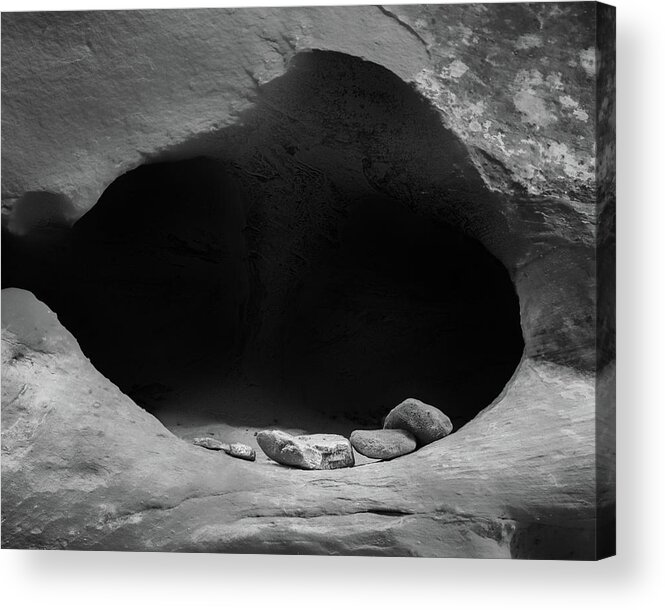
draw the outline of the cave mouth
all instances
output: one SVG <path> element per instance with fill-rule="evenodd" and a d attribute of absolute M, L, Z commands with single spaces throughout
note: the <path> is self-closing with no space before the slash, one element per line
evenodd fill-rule
<path fill-rule="evenodd" d="M 294 432 L 349 434 L 353 429 L 380 427 L 389 409 L 410 396 L 443 409 L 458 430 L 499 396 L 520 362 L 523 350 L 519 302 L 507 270 L 475 237 L 490 245 L 502 226 L 493 200 L 457 138 L 443 127 L 436 112 L 414 89 L 383 67 L 340 53 L 312 52 L 297 55 L 285 75 L 259 87 L 254 104 L 233 126 L 193 139 L 122 175 L 110 183 L 96 204 L 72 226 L 32 221 L 29 232 L 3 227 L 3 285 L 29 289 L 57 313 L 97 369 L 182 438 L 204 435 L 251 443 L 256 430 L 274 426 Z"/>
<path fill-rule="evenodd" d="M 309 259 L 303 268 L 262 268 L 265 235 L 249 224 L 248 197 L 230 168 L 215 158 L 193 159 L 144 165 L 119 177 L 109 186 L 97 204 L 70 229 L 63 229 L 45 246 L 22 283 L 53 308 L 98 370 L 176 433 L 184 437 L 205 434 L 246 439 L 257 429 L 274 426 L 296 431 L 349 433 L 355 428 L 380 427 L 386 412 L 407 397 L 416 397 L 445 411 L 458 429 L 496 398 L 514 371 L 523 350 L 518 301 L 507 271 L 481 244 L 448 225 L 416 213 L 396 199 L 364 192 L 338 213 L 331 240 L 297 256 Z M 271 236 L 270 247 L 292 248 L 287 227 Z M 17 249 L 10 258 L 26 260 Z M 279 301 L 269 298 L 276 293 L 283 295 Z"/>

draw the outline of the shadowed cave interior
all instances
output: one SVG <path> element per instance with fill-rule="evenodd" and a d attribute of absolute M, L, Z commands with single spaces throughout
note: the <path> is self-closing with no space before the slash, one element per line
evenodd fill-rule
<path fill-rule="evenodd" d="M 332 430 L 349 433 L 351 428 L 380 426 L 386 411 L 406 397 L 415 396 L 447 411 L 457 429 L 495 399 L 515 369 L 522 349 L 517 298 L 505 268 L 477 242 L 446 226 L 415 214 L 396 201 L 380 196 L 360 198 L 340 219 L 337 241 L 326 245 L 290 290 L 282 311 L 262 308 L 266 292 L 253 257 L 255 235 L 244 216 L 243 194 L 216 160 L 200 159 L 143 166 L 116 179 L 94 208 L 69 229 L 43 229 L 24 237 L 4 236 L 14 252 L 2 260 L 25 261 L 2 275 L 9 284 L 29 288 L 54 309 L 96 367 L 135 400 L 175 430 L 217 423 L 250 429 L 276 425 L 315 432 Z M 263 345 L 261 326 L 278 326 Z"/>
<path fill-rule="evenodd" d="M 266 114 L 257 113 L 243 133 L 228 131 L 222 151 L 200 146 L 204 154 L 146 164 L 115 179 L 94 207 L 70 228 L 30 220 L 30 231 L 3 231 L 3 285 L 29 289 L 55 311 L 97 369 L 182 438 L 212 434 L 221 440 L 251 442 L 255 431 L 272 426 L 291 431 L 350 433 L 353 429 L 380 427 L 388 410 L 411 395 L 442 409 L 459 429 L 496 398 L 514 372 L 523 350 L 518 299 L 506 269 L 478 242 L 435 216 L 419 211 L 393 188 L 379 189 L 352 174 L 329 172 L 322 182 L 318 168 L 334 167 L 337 155 L 348 156 L 327 136 L 334 130 L 357 142 L 352 125 L 330 125 L 321 118 L 331 115 L 331 99 L 349 92 L 363 109 L 365 137 L 373 139 L 373 123 L 398 122 L 406 106 L 410 122 L 422 121 L 419 132 L 430 133 L 428 114 L 419 115 L 420 102 L 405 84 L 396 98 L 394 76 L 375 66 L 333 54 L 315 54 L 264 93 L 265 108 L 281 103 L 280 113 L 300 113 L 304 127 L 293 126 L 286 139 Z M 376 174 L 377 162 L 369 168 L 367 149 L 358 165 Z M 318 149 L 307 143 L 318 119 Z M 271 169 L 256 170 L 256 150 Z M 239 140 L 246 141 L 246 152 L 236 155 Z M 422 143 L 429 159 L 435 144 Z M 312 96 L 308 86 L 328 93 Z"/>

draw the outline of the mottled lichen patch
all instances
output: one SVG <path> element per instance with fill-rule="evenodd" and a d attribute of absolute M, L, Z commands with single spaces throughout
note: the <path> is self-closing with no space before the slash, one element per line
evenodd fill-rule
<path fill-rule="evenodd" d="M 468 66 L 459 60 L 455 60 L 450 64 L 449 69 L 449 73 L 452 78 L 458 78 L 465 74 L 468 70 Z"/>
<path fill-rule="evenodd" d="M 514 96 L 513 100 L 517 109 L 525 116 L 524 120 L 528 123 L 537 127 L 544 127 L 557 120 L 556 116 L 548 110 L 545 101 L 534 92 L 527 90 L 521 90 Z"/>
<path fill-rule="evenodd" d="M 564 95 L 559 97 L 559 101 L 564 109 L 569 109 L 574 117 L 579 120 L 585 122 L 589 119 L 589 115 L 586 111 L 579 107 L 579 103 L 568 95 Z"/>
<path fill-rule="evenodd" d="M 506 186 L 505 171 L 512 177 L 511 181 L 533 194 L 551 194 L 591 202 L 594 195 L 594 132 L 593 127 L 594 89 L 589 79 L 595 77 L 596 59 L 593 34 L 594 12 L 592 5 L 572 4 L 406 6 L 400 7 L 400 17 L 414 27 L 429 44 L 430 64 L 413 77 L 416 86 L 438 109 L 444 122 L 468 145 L 484 151 L 478 168 L 489 187 L 501 190 Z M 487 164 L 487 154 L 495 161 Z M 501 167 L 495 176 L 492 169 Z"/>
<path fill-rule="evenodd" d="M 590 3 L 406 5 L 397 7 L 358 7 L 342 12 L 332 8 L 212 12 L 182 24 L 182 40 L 174 47 L 171 34 L 174 16 L 145 13 L 140 33 L 129 19 L 94 12 L 86 13 L 83 28 L 64 15 L 54 18 L 57 26 L 40 37 L 41 54 L 31 55 L 33 43 L 22 40 L 20 28 L 12 31 L 13 41 L 2 67 L 7 91 L 23 91 L 31 101 L 24 105 L 12 94 L 5 101 L 7 156 L 2 178 L 6 209 L 27 190 L 43 190 L 68 196 L 80 217 L 94 202 L 116 175 L 189 138 L 233 124 L 253 103 L 257 90 L 285 72 L 294 53 L 316 49 L 341 52 L 379 64 L 417 87 L 439 111 L 443 121 L 471 150 L 478 149 L 494 161 L 486 167 L 502 167 L 502 176 L 493 178 L 489 169 L 483 170 L 488 184 L 502 188 L 506 174 L 525 191 L 593 201 L 596 186 L 585 170 L 571 182 L 572 165 L 581 167 L 594 152 L 594 78 L 600 59 L 595 52 L 595 5 Z M 569 156 L 531 157 L 522 140 L 564 142 Z M 86 31 L 93 32 L 94 54 L 86 46 Z M 116 41 L 128 38 L 133 44 L 121 49 Z M 56 142 L 59 154 L 53 154 L 50 143 Z M 73 43 L 62 46 L 58 35 Z M 577 105 L 562 103 L 561 98 L 573 100 Z"/>
<path fill-rule="evenodd" d="M 518 49 L 528 49 L 543 46 L 543 41 L 541 37 L 535 34 L 524 34 L 519 37 L 516 42 L 514 46 Z"/>
<path fill-rule="evenodd" d="M 590 78 L 595 76 L 596 56 L 594 47 L 590 47 L 579 52 L 579 61 L 581 66 Z"/>
<path fill-rule="evenodd" d="M 516 108 L 523 116 L 523 120 L 538 129 L 558 121 L 557 117 L 550 109 L 546 100 L 551 89 L 557 90 L 562 88 L 560 74 L 550 74 L 545 79 L 539 70 L 520 70 L 515 78 L 514 85 L 518 90 L 513 99 Z"/>

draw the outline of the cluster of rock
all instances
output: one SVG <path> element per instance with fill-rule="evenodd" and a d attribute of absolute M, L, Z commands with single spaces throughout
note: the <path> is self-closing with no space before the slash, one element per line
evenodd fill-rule
<path fill-rule="evenodd" d="M 382 430 L 356 430 L 350 435 L 350 439 L 334 434 L 321 434 L 294 436 L 279 430 L 265 430 L 258 433 L 257 440 L 260 447 L 268 457 L 281 464 L 312 470 L 327 470 L 355 466 L 354 449 L 364 456 L 375 459 L 388 460 L 413 452 L 418 446 L 422 446 L 444 437 L 452 432 L 452 424 L 449 418 L 438 409 L 415 399 L 407 399 L 388 413 Z"/>

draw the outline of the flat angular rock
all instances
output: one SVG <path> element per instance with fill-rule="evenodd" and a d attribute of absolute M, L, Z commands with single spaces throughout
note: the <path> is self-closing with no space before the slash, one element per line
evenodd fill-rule
<path fill-rule="evenodd" d="M 228 451 L 230 447 L 226 444 L 216 439 L 209 437 L 198 437 L 193 439 L 193 444 L 202 447 L 206 449 L 220 451 L 218 450 Z"/>
<path fill-rule="evenodd" d="M 355 464 L 353 451 L 350 441 L 341 435 L 331 434 L 321 434 L 294 436 L 279 430 L 265 430 L 258 433 L 256 438 L 260 447 L 268 457 L 282 464 L 313 470 L 326 470 L 349 467 Z"/>
<path fill-rule="evenodd" d="M 410 453 L 415 450 L 417 445 L 416 440 L 413 434 L 405 430 L 397 429 L 380 429 L 378 430 L 357 430 L 353 432 L 350 437 L 350 441 L 354 449 L 364 456 L 372 458 L 385 460 L 395 458 Z"/>
<path fill-rule="evenodd" d="M 426 445 L 442 438 L 451 433 L 453 427 L 449 418 L 441 411 L 435 407 L 424 403 L 416 399 L 408 398 L 390 411 L 384 423 L 384 429 L 401 429 L 412 433 L 420 445 Z"/>
<path fill-rule="evenodd" d="M 251 461 L 255 461 L 256 455 L 255 451 L 250 446 L 243 443 L 235 443 L 227 444 L 210 437 L 199 437 L 192 440 L 193 444 L 210 450 L 223 451 L 229 456 Z"/>

